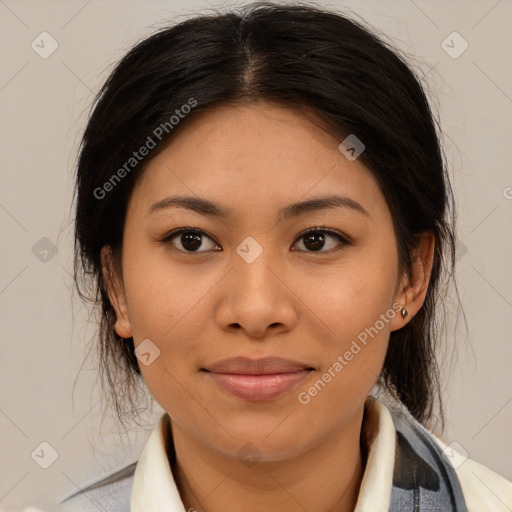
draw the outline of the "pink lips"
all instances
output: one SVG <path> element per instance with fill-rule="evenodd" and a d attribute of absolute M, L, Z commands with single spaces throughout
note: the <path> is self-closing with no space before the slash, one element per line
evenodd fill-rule
<path fill-rule="evenodd" d="M 261 401 L 274 398 L 290 390 L 309 375 L 313 368 L 308 365 L 294 361 L 277 357 L 269 357 L 256 360 L 244 357 L 239 357 L 222 360 L 203 369 L 208 377 L 223 389 L 240 398 L 252 401 Z"/>

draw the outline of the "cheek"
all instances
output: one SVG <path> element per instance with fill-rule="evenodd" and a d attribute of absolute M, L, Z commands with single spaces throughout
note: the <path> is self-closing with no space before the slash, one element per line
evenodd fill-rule
<path fill-rule="evenodd" d="M 334 266 L 326 273 L 325 269 L 318 269 L 314 272 L 310 272 L 299 280 L 300 284 L 299 292 L 310 312 L 305 314 L 315 316 L 321 320 L 320 324 L 328 339 L 337 340 L 344 344 L 348 340 L 356 337 L 362 331 L 376 322 L 381 314 L 385 313 L 391 306 L 396 278 L 396 260 L 392 251 L 380 251 L 376 257 L 366 254 L 361 251 L 360 256 L 346 259 L 342 264 Z"/>
<path fill-rule="evenodd" d="M 181 267 L 178 272 L 162 254 L 155 258 L 156 250 L 151 251 L 126 251 L 124 273 L 130 321 L 132 325 L 134 343 L 139 356 L 139 364 L 143 378 L 151 394 L 164 409 L 173 410 L 176 405 L 190 399 L 185 391 L 190 377 L 190 368 L 200 366 L 201 342 L 205 343 L 205 331 L 209 318 L 207 297 L 218 278 L 205 272 L 199 278 L 197 267 L 193 265 Z M 148 366 L 141 360 L 140 355 L 146 348 L 138 348 L 143 341 L 157 355 Z"/>
<path fill-rule="evenodd" d="M 201 309 L 201 302 L 215 283 L 212 275 L 206 272 L 200 272 L 198 265 L 178 265 L 165 255 L 164 251 L 159 247 L 133 248 L 128 245 L 125 257 L 125 285 L 130 319 L 134 332 L 134 339 L 136 344 L 146 338 L 154 339 L 164 343 L 177 332 L 184 321 L 190 327 L 203 325 L 205 321 L 192 321 Z M 192 331 L 189 336 L 193 338 Z"/>
<path fill-rule="evenodd" d="M 396 254 L 384 243 L 380 250 L 369 251 L 360 251 L 358 258 L 346 258 L 345 263 L 332 270 L 326 278 L 320 279 L 317 274 L 316 282 L 325 285 L 314 294 L 310 293 L 307 303 L 321 321 L 316 324 L 324 330 L 321 337 L 322 365 L 317 376 L 321 382 L 306 390 L 319 410 L 330 407 L 332 403 L 344 404 L 348 406 L 360 403 L 369 392 L 378 378 L 387 352 L 391 320 L 397 313 L 392 307 L 393 293 L 397 275 L 396 264 Z M 313 290 L 313 279 L 303 283 L 303 291 Z"/>
<path fill-rule="evenodd" d="M 312 425 L 320 430 L 328 410 L 334 423 L 354 413 L 371 391 L 380 374 L 388 347 L 390 327 L 390 320 L 385 316 L 387 311 L 391 319 L 397 312 L 390 308 L 390 298 L 392 294 L 392 283 L 378 275 L 372 276 L 367 273 L 354 274 L 344 279 L 339 277 L 337 289 L 322 296 L 317 305 L 321 320 L 318 324 L 327 325 L 326 335 L 317 337 L 317 353 L 322 352 L 322 359 L 315 380 L 299 390 L 299 402 L 306 405 Z"/>

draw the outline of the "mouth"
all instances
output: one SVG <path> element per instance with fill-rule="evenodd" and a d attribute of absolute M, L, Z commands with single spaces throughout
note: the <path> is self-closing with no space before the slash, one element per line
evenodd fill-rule
<path fill-rule="evenodd" d="M 259 359 L 253 359 L 241 357 L 223 360 L 201 369 L 209 379 L 223 390 L 234 396 L 250 401 L 263 401 L 278 397 L 294 388 L 315 370 L 312 366 L 295 361 L 276 357 L 270 357 Z"/>

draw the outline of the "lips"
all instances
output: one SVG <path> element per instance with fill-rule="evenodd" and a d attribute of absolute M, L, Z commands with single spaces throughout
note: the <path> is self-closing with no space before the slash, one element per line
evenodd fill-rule
<path fill-rule="evenodd" d="M 249 401 L 258 401 L 267 400 L 278 397 L 296 386 L 309 375 L 315 369 L 310 365 L 295 361 L 278 357 L 270 357 L 259 359 L 252 359 L 244 357 L 237 357 L 219 361 L 202 369 L 208 378 L 230 394 Z"/>

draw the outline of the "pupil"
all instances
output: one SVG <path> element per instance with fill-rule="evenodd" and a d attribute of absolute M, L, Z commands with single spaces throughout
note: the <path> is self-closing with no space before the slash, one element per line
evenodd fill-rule
<path fill-rule="evenodd" d="M 189 232 L 190 233 L 183 233 L 181 239 L 182 237 L 182 244 L 185 249 L 192 250 L 197 250 L 201 245 L 201 235 Z M 316 232 L 317 233 L 306 235 L 304 244 L 307 248 L 311 250 L 319 250 L 323 248 L 324 242 L 324 237 L 322 233 Z"/>
<path fill-rule="evenodd" d="M 324 235 L 318 232 L 316 233 L 307 235 L 304 242 L 304 245 L 309 249 L 317 250 L 322 248 L 324 243 Z M 312 246 L 308 246 L 308 241 L 312 241 L 313 242 Z"/>
<path fill-rule="evenodd" d="M 182 244 L 185 249 L 194 250 L 198 249 L 201 245 L 201 236 L 197 234 L 188 232 L 190 233 L 186 233 L 182 234 Z M 189 246 L 186 245 L 189 244 Z"/>

